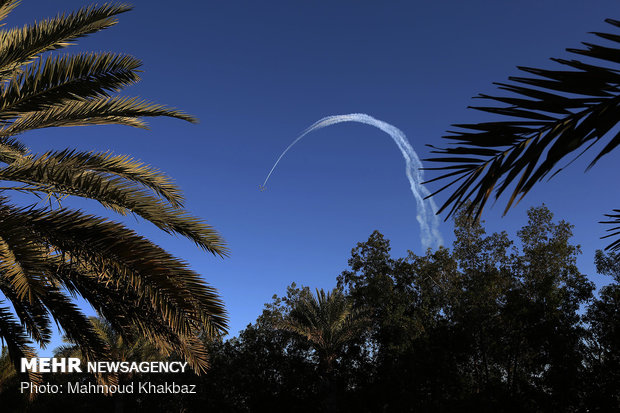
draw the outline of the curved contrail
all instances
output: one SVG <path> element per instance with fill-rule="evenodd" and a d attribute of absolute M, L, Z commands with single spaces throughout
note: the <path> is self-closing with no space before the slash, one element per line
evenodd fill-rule
<path fill-rule="evenodd" d="M 416 217 L 421 229 L 420 235 L 422 244 L 424 248 L 438 247 L 444 243 L 438 228 L 439 220 L 436 214 L 437 207 L 432 198 L 423 199 L 431 194 L 422 184 L 423 180 L 422 163 L 402 131 L 390 124 L 374 118 L 366 114 L 356 113 L 352 114 L 328 116 L 321 119 L 309 127 L 286 148 L 276 161 L 260 189 L 264 189 L 269 179 L 279 162 L 290 149 L 306 135 L 321 128 L 343 122 L 356 122 L 371 125 L 387 133 L 394 141 L 400 150 L 406 162 L 406 175 L 409 181 L 411 190 L 417 203 L 417 213 Z"/>

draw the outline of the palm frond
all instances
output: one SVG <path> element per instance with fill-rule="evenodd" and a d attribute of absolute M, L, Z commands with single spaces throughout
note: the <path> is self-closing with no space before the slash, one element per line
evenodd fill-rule
<path fill-rule="evenodd" d="M 16 314 L 22 323 L 27 333 L 41 348 L 45 348 L 51 338 L 52 334 L 49 321 L 48 312 L 42 304 L 38 297 L 34 300 L 25 302 L 19 298 L 15 289 L 1 274 L 0 277 L 0 291 L 12 304 Z"/>
<path fill-rule="evenodd" d="M 124 226 L 99 217 L 61 208 L 61 200 L 68 195 L 93 199 L 115 212 L 140 216 L 168 233 L 185 236 L 206 251 L 222 256 L 228 255 L 220 235 L 207 224 L 184 211 L 182 193 L 171 179 L 154 168 L 126 156 L 117 156 L 107 152 L 50 151 L 41 155 L 33 154 L 15 138 L 26 131 L 48 127 L 117 124 L 146 128 L 143 118 L 158 116 L 173 117 L 196 123 L 196 118 L 178 110 L 134 98 L 113 96 L 125 87 L 138 81 L 139 61 L 127 55 L 104 53 L 57 56 L 43 54 L 67 46 L 76 39 L 116 24 L 115 16 L 131 8 L 123 3 L 92 6 L 19 28 L 0 31 L 0 177 L 5 184 L 0 189 L 0 293 L 11 302 L 18 323 L 8 309 L 0 308 L 0 339 L 7 340 L 11 358 L 14 362 L 24 355 L 35 355 L 29 345 L 31 339 L 44 348 L 50 338 L 50 324 L 53 319 L 70 340 L 79 346 L 86 359 L 101 359 L 109 356 L 109 349 L 96 326 L 88 320 L 71 299 L 82 297 L 91 304 L 118 337 L 119 346 L 136 334 L 152 343 L 163 353 L 182 355 L 198 373 L 208 367 L 207 350 L 198 335 L 216 337 L 226 333 L 227 314 L 217 292 L 185 263 Z M 11 206 L 6 193 L 30 194 L 51 200 L 48 208 Z M 0 0 L 0 21 L 19 2 Z M 58 199 L 59 209 L 53 209 L 52 198 Z"/>
<path fill-rule="evenodd" d="M 144 337 L 155 343 L 162 352 L 170 353 L 179 340 L 159 311 L 148 302 L 148 297 L 144 297 L 140 292 L 132 288 L 125 279 L 117 279 L 113 280 L 103 274 L 99 274 L 86 268 L 84 264 L 71 263 L 52 264 L 50 269 L 54 276 L 71 294 L 80 296 L 89 302 L 93 307 L 109 324 L 112 328 L 122 336 L 128 336 L 137 331 Z"/>
<path fill-rule="evenodd" d="M 147 187 L 167 202 L 174 208 L 182 208 L 183 196 L 179 188 L 173 183 L 171 178 L 156 169 L 125 155 L 114 155 L 109 152 L 84 152 L 68 150 L 46 152 L 42 155 L 23 158 L 0 170 L 0 174 L 6 179 L 32 183 L 41 187 L 41 191 L 54 191 L 69 195 L 73 195 L 79 192 L 80 185 L 75 183 L 85 176 L 98 176 L 100 181 L 95 179 L 94 186 L 101 185 L 120 191 L 126 188 L 133 188 L 137 189 L 141 186 Z M 87 196 L 89 191 L 85 191 L 83 196 Z"/>
<path fill-rule="evenodd" d="M 124 87 L 132 84 L 140 80 L 136 70 L 141 65 L 140 61 L 129 56 L 109 53 L 85 53 L 74 56 L 69 55 L 61 56 L 55 56 L 39 60 L 37 64 L 32 64 L 0 89 L 0 121 L 6 121 L 16 117 L 21 113 L 39 111 L 55 105 L 60 105 L 70 100 L 109 97 L 109 92 L 118 92 Z"/>
<path fill-rule="evenodd" d="M 191 360 L 191 366 L 197 371 L 204 371 L 208 366 L 207 350 L 201 342 L 187 342 L 192 335 L 184 335 L 174 331 L 162 316 L 161 312 L 156 311 L 147 301 L 148 297 L 140 297 L 138 292 L 128 286 L 122 281 L 116 284 L 100 282 L 97 277 L 85 272 L 78 272 L 73 268 L 64 268 L 63 277 L 67 277 L 70 288 L 79 291 L 80 295 L 89 301 L 97 311 L 121 337 L 132 337 L 135 333 L 144 338 L 154 345 L 162 355 L 168 355 L 175 351 Z M 222 335 L 222 331 L 214 326 L 209 327 Z"/>
<path fill-rule="evenodd" d="M 27 157 L 15 162 L 0 170 L 0 180 L 14 181 L 29 184 L 43 192 L 64 194 L 90 198 L 99 201 L 103 205 L 122 214 L 131 212 L 153 223 L 165 232 L 180 234 L 190 239 L 202 248 L 214 254 L 225 256 L 227 251 L 218 233 L 203 221 L 174 206 L 178 204 L 178 197 L 175 192 L 175 187 L 162 176 L 150 169 L 144 169 L 144 165 L 128 162 L 122 158 L 90 157 L 85 154 L 73 155 L 61 152 L 44 154 L 38 157 Z M 173 201 L 173 206 L 134 185 L 124 177 L 133 180 L 139 179 Z M 119 172 L 120 177 L 99 173 L 98 169 L 103 171 L 107 163 L 113 168 L 109 172 Z"/>
<path fill-rule="evenodd" d="M 84 36 L 107 28 L 117 23 L 114 16 L 130 10 L 129 6 L 122 4 L 113 5 L 106 4 L 102 6 L 89 6 L 67 15 L 59 15 L 55 18 L 42 20 L 32 25 L 27 25 L 21 28 L 0 31 L 0 80 L 4 80 L 22 66 L 31 62 L 42 53 L 71 45 L 72 41 Z"/>
<path fill-rule="evenodd" d="M 45 281 L 42 275 L 44 271 L 46 253 L 41 244 L 33 240 L 30 232 L 24 232 L 15 216 L 1 214 L 0 219 L 0 274 L 2 281 L 10 284 L 17 296 L 21 300 L 32 302 L 46 292 Z"/>
<path fill-rule="evenodd" d="M 57 289 L 51 287 L 46 294 L 41 299 L 42 303 L 46 306 L 53 317 L 65 333 L 71 340 L 80 344 L 82 352 L 88 361 L 103 360 L 108 357 L 108 350 L 88 319 L 76 305 Z"/>
<path fill-rule="evenodd" d="M 162 311 L 177 330 L 185 333 L 193 327 L 191 323 L 199 322 L 201 313 L 209 315 L 210 323 L 223 332 L 226 328 L 226 314 L 222 303 L 214 289 L 205 284 L 203 280 L 184 263 L 122 225 L 79 212 L 60 209 L 52 211 L 31 209 L 26 211 L 13 208 L 4 204 L 0 210 L 0 216 L 9 214 L 22 221 L 20 227 L 30 232 L 51 245 L 59 252 L 67 252 L 77 259 L 91 263 L 102 282 L 107 278 L 111 284 L 120 279 L 137 290 L 142 291 L 144 297 L 149 298 L 160 308 L 166 307 L 168 312 Z"/>
<path fill-rule="evenodd" d="M 606 218 L 607 217 L 611 219 L 605 221 L 601 221 L 600 223 L 613 225 L 612 227 L 607 229 L 608 234 L 602 238 L 610 238 L 612 237 L 617 238 L 606 248 L 610 250 L 616 251 L 620 250 L 620 233 L 620 209 L 614 209 L 612 214 L 605 214 Z"/>
<path fill-rule="evenodd" d="M 12 138 L 0 138 L 0 162 L 6 163 L 10 163 L 22 157 L 27 154 L 28 150 L 25 146 L 18 141 Z"/>
<path fill-rule="evenodd" d="M 462 207 L 477 218 L 492 195 L 496 200 L 505 192 L 511 192 L 504 213 L 523 198 L 536 183 L 547 177 L 552 177 L 564 168 L 557 165 L 574 153 L 579 157 L 597 143 L 606 141 L 605 145 L 592 159 L 588 169 L 620 144 L 620 134 L 609 134 L 620 121 L 620 70 L 582 62 L 577 60 L 551 59 L 570 70 L 551 70 L 522 67 L 518 69 L 536 77 L 509 77 L 511 83 L 496 83 L 500 89 L 512 93 L 508 96 L 479 95 L 481 99 L 497 102 L 499 106 L 478 106 L 473 108 L 513 119 L 475 124 L 455 124 L 458 129 L 443 138 L 453 141 L 457 145 L 444 148 L 433 147 L 433 152 L 442 156 L 427 159 L 427 161 L 445 163 L 447 166 L 424 168 L 441 171 L 441 175 L 428 181 L 448 180 L 446 184 L 430 196 L 453 186 L 453 192 L 439 209 L 440 213 L 447 210 L 447 217 Z M 586 49 L 566 49 L 570 52 L 613 64 L 620 64 L 620 49 L 585 43 Z M 620 43 L 620 36 L 603 33 L 593 33 L 597 36 L 615 43 Z M 609 19 L 605 21 L 620 28 L 620 21 Z"/>
<path fill-rule="evenodd" d="M 122 301 L 131 311 L 116 314 L 116 318 L 124 318 L 144 334 L 165 351 L 179 350 L 197 371 L 203 371 L 209 363 L 204 346 L 196 337 L 205 328 L 225 334 L 227 322 L 226 313 L 217 292 L 206 284 L 182 262 L 169 255 L 165 251 L 120 225 L 75 211 L 19 210 L 5 203 L 0 208 L 0 218 L 10 216 L 15 230 L 33 237 L 53 247 L 56 254 L 49 258 L 58 262 L 46 268 L 48 279 L 70 289 L 81 283 L 73 279 L 69 284 L 60 271 L 59 258 L 65 256 L 71 256 L 70 267 L 74 259 L 78 263 L 88 263 L 86 273 L 92 274 L 91 279 L 94 283 L 119 291 L 114 301 L 109 294 L 103 294 L 103 301 L 94 300 L 93 305 L 114 308 L 123 308 Z M 51 284 L 37 296 L 71 338 L 80 344 L 85 352 L 90 352 L 91 359 L 104 354 L 95 334 L 89 331 L 85 319 L 73 304 L 69 301 Z"/>
<path fill-rule="evenodd" d="M 19 5 L 20 1 L 21 0 L 1 0 L 0 3 L 0 21 L 4 20 L 13 9 Z M 4 23 L 1 23 L 0 26 L 4 26 Z"/>
<path fill-rule="evenodd" d="M 147 129 L 146 124 L 139 118 L 146 117 L 156 117 L 163 116 L 172 117 L 195 123 L 196 119 L 189 115 L 177 110 L 168 108 L 162 105 L 150 103 L 133 98 L 112 97 L 99 99 L 70 101 L 60 105 L 55 105 L 39 111 L 24 113 L 17 117 L 14 122 L 0 129 L 0 137 L 10 137 L 31 130 L 53 127 L 62 127 L 92 125 L 102 125 L 117 124 Z"/>
<path fill-rule="evenodd" d="M 16 321 L 7 307 L 0 307 L 0 336 L 6 340 L 9 356 L 15 367 L 16 371 L 20 371 L 20 358 L 31 358 L 36 356 L 34 349 L 29 345 L 31 344 L 27 337 L 23 334 L 21 326 Z M 42 379 L 40 374 L 29 371 L 28 376 L 29 380 L 34 383 L 40 383 Z"/>

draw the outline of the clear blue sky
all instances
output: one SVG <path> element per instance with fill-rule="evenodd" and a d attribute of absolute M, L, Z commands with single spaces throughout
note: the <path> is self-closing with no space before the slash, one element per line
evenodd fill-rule
<path fill-rule="evenodd" d="M 586 32 L 614 30 L 602 21 L 608 17 L 620 19 L 618 0 L 592 1 L 435 1 L 244 1 L 170 2 L 138 0 L 133 11 L 121 16 L 119 25 L 79 41 L 70 51 L 122 51 L 144 60 L 142 83 L 124 92 L 178 107 L 200 118 L 200 124 L 192 125 L 173 119 L 151 120 L 151 132 L 119 127 L 91 127 L 38 131 L 23 138 L 36 151 L 74 147 L 130 154 L 169 173 L 186 193 L 188 209 L 216 227 L 228 242 L 232 255 L 224 260 L 202 253 L 186 240 L 166 236 L 149 225 L 133 223 L 134 227 L 186 261 L 222 294 L 230 315 L 230 331 L 233 336 L 259 315 L 264 304 L 293 281 L 313 287 L 333 288 L 336 276 L 346 268 L 351 249 L 377 228 L 392 241 L 394 256 L 404 256 L 409 249 L 422 254 L 415 214 L 415 203 L 408 186 L 401 155 L 388 136 L 370 126 L 347 123 L 320 130 L 299 143 L 281 162 L 264 193 L 257 190 L 279 154 L 303 129 L 324 116 L 362 111 L 402 129 L 422 158 L 430 154 L 424 144 L 444 144 L 440 138 L 451 125 L 490 118 L 467 108 L 476 94 L 496 91 L 492 83 L 517 74 L 516 65 L 554 67 L 548 57 L 569 57 L 564 49 L 595 38 Z M 604 247 L 603 226 L 595 223 L 620 204 L 615 182 L 617 156 L 601 160 L 596 169 L 584 174 L 587 157 L 551 181 L 538 186 L 519 206 L 502 219 L 503 204 L 494 206 L 485 216 L 489 230 L 507 230 L 512 234 L 525 223 L 525 209 L 545 202 L 556 215 L 575 224 L 575 240 L 584 247 L 579 267 L 600 285 L 608 281 L 594 274 L 593 250 Z M 58 2 L 26 0 L 7 20 L 9 27 L 75 9 L 89 2 L 73 0 Z M 440 227 L 448 245 L 453 239 L 450 222 Z M 441 203 L 447 195 L 441 193 L 436 202 Z"/>

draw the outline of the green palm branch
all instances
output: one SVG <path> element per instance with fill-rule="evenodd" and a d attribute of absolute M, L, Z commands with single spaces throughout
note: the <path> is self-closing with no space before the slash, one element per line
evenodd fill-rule
<path fill-rule="evenodd" d="M 198 373 L 208 366 L 206 349 L 200 337 L 218 337 L 227 331 L 227 316 L 219 294 L 185 263 L 122 224 L 63 206 L 65 199 L 71 197 L 89 198 L 120 215 L 132 214 L 152 223 L 165 232 L 188 238 L 204 251 L 226 257 L 227 249 L 220 235 L 209 225 L 184 210 L 182 193 L 169 177 L 154 168 L 131 158 L 106 152 L 82 152 L 68 149 L 33 155 L 17 138 L 26 131 L 50 127 L 98 124 L 118 124 L 145 128 L 145 117 L 164 116 L 195 122 L 193 117 L 175 109 L 133 98 L 115 96 L 123 88 L 138 81 L 139 60 L 120 54 L 98 53 L 59 56 L 49 52 L 69 46 L 75 39 L 115 25 L 118 14 L 131 10 L 126 4 L 88 7 L 16 29 L 0 29 L 0 200 L 0 338 L 6 342 L 10 358 L 17 363 L 21 357 L 33 357 L 35 344 L 43 348 L 50 342 L 52 321 L 62 328 L 68 340 L 76 344 L 86 360 L 110 358 L 111 348 L 101 333 L 103 327 L 91 322 L 73 302 L 74 297 L 82 297 L 103 317 L 106 328 L 123 338 L 137 333 L 164 354 L 180 353 Z M 14 0 L 0 0 L 0 21 L 19 3 Z M 12 194 L 33 194 L 33 203 L 21 205 Z"/>
<path fill-rule="evenodd" d="M 435 194 L 452 186 L 453 191 L 438 212 L 448 210 L 448 216 L 462 207 L 477 218 L 491 197 L 498 199 L 505 191 L 510 194 L 504 213 L 523 198 L 536 183 L 547 177 L 551 178 L 571 162 L 598 144 L 603 145 L 594 155 L 588 167 L 593 167 L 601 158 L 614 150 L 620 143 L 620 134 L 612 130 L 620 121 L 620 71 L 617 66 L 620 62 L 620 35 L 595 32 L 596 36 L 610 42 L 605 46 L 584 42 L 585 49 L 566 49 L 571 53 L 595 59 L 605 65 L 587 63 L 579 60 L 551 59 L 570 70 L 551 70 L 522 67 L 518 68 L 535 77 L 510 77 L 509 83 L 496 83 L 500 89 L 509 92 L 508 96 L 478 95 L 482 99 L 498 102 L 499 105 L 473 107 L 478 110 L 509 117 L 509 120 L 455 125 L 459 129 L 444 137 L 459 145 L 436 149 L 432 152 L 442 155 L 427 161 L 445 163 L 449 165 L 424 169 L 443 171 L 441 175 L 428 181 L 448 181 Z M 606 222 L 616 225 L 608 236 L 617 237 L 620 233 L 620 219 L 617 214 L 606 215 L 612 219 Z M 616 239 L 608 248 L 620 250 L 620 239 Z M 620 28 L 620 21 L 607 18 L 606 22 Z M 573 154 L 573 159 L 560 166 L 560 161 L 566 160 Z"/>
<path fill-rule="evenodd" d="M 293 332 L 306 338 L 318 355 L 320 366 L 328 373 L 333 370 L 334 364 L 346 344 L 360 333 L 366 324 L 366 319 L 360 314 L 353 310 L 352 303 L 338 288 L 326 293 L 323 289 L 316 289 L 316 296 L 310 294 L 302 297 L 291 311 L 286 319 L 281 323 L 280 328 Z"/>

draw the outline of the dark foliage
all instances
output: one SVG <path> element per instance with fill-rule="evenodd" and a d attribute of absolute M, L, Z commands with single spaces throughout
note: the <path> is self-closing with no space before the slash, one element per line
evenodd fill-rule
<path fill-rule="evenodd" d="M 466 205 L 468 214 L 478 217 L 490 198 L 498 198 L 504 193 L 510 193 L 505 213 L 525 196 L 535 184 L 547 177 L 552 177 L 573 161 L 598 144 L 599 146 L 588 167 L 594 166 L 601 158 L 616 150 L 620 142 L 620 134 L 614 129 L 620 121 L 620 73 L 617 68 L 620 61 L 620 34 L 595 32 L 600 44 L 584 42 L 585 49 L 566 49 L 582 60 L 550 59 L 566 70 L 551 70 L 526 67 L 517 67 L 528 76 L 509 78 L 509 82 L 496 83 L 499 89 L 509 93 L 504 96 L 491 96 L 482 94 L 477 97 L 492 104 L 472 107 L 478 110 L 502 116 L 502 120 L 468 124 L 455 124 L 456 129 L 444 137 L 456 145 L 443 148 L 434 148 L 439 157 L 427 159 L 432 162 L 440 162 L 447 165 L 425 169 L 442 171 L 440 175 L 427 182 L 442 180 L 443 185 L 436 193 L 452 187 L 453 191 L 439 211 L 448 210 L 448 216 Z M 614 241 L 607 247 L 614 250 L 620 249 L 620 210 L 614 210 L 603 223 L 614 225 L 607 230 Z M 617 31 L 620 21 L 607 19 L 608 23 Z"/>
<path fill-rule="evenodd" d="M 598 299 L 593 296 L 594 285 L 575 267 L 579 247 L 570 243 L 571 225 L 563 221 L 555 222 L 551 213 L 545 206 L 529 210 L 529 221 L 512 241 L 506 233 L 487 234 L 482 226 L 460 213 L 455 220 L 455 240 L 452 250 L 443 248 L 420 257 L 411 252 L 404 258 L 391 258 L 389 241 L 377 231 L 353 249 L 348 268 L 337 279 L 338 288 L 347 300 L 346 311 L 363 321 L 364 328 L 351 322 L 351 334 L 333 350 L 326 365 L 326 353 L 321 351 L 319 335 L 301 335 L 286 327 L 313 298 L 309 289 L 290 285 L 285 297 L 276 297 L 266 305 L 262 315 L 232 340 L 210 343 L 211 369 L 203 376 L 152 376 L 139 379 L 196 383 L 198 394 L 133 398 L 126 403 L 126 411 L 313 412 L 620 412 L 620 316 L 620 256 L 598 252 L 596 258 L 598 272 L 614 277 L 611 284 L 601 289 Z M 98 406 L 114 406 L 109 397 L 99 396 L 79 399 L 83 410 L 95 402 Z M 44 397 L 34 403 L 48 403 Z"/>

